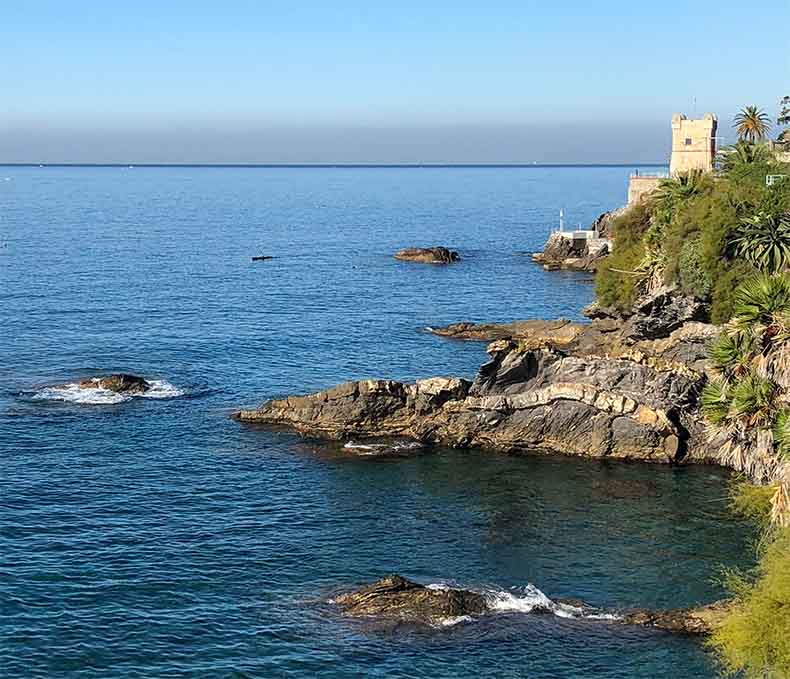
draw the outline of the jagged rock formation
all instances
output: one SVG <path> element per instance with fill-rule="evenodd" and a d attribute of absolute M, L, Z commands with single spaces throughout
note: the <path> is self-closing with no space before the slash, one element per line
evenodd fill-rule
<path fill-rule="evenodd" d="M 683 371 L 692 370 L 701 373 L 706 369 L 706 347 L 720 333 L 717 327 L 703 322 L 707 317 L 707 309 L 700 300 L 678 294 L 676 290 L 664 287 L 639 299 L 630 313 L 626 315 L 592 306 L 587 308 L 586 314 L 594 319 L 591 323 L 579 323 L 561 319 L 553 321 L 531 320 L 499 324 L 454 323 L 444 327 L 429 329 L 433 334 L 453 339 L 479 341 L 493 341 L 501 339 L 517 339 L 522 346 L 534 348 L 549 347 L 577 356 L 615 357 Z"/>
<path fill-rule="evenodd" d="M 127 374 L 115 374 L 106 376 L 85 379 L 80 381 L 78 386 L 81 388 L 99 388 L 108 390 L 117 393 L 143 393 L 149 390 L 152 385 L 143 378 L 135 375 Z"/>
<path fill-rule="evenodd" d="M 411 622 L 434 623 L 466 615 L 477 615 L 485 613 L 489 608 L 484 595 L 461 589 L 433 589 L 408 580 L 398 575 L 390 575 L 372 584 L 334 598 L 332 602 L 342 608 L 344 614 L 355 617 L 372 616 Z"/>
<path fill-rule="evenodd" d="M 370 380 L 346 383 L 323 392 L 269 401 L 256 410 L 242 410 L 234 416 L 241 421 L 288 426 L 305 435 L 331 439 L 401 437 L 454 447 L 475 447 L 513 452 L 542 450 L 596 458 L 605 457 L 659 462 L 716 461 L 716 453 L 705 435 L 697 401 L 706 378 L 705 346 L 717 333 L 716 327 L 694 321 L 677 326 L 679 314 L 667 314 L 667 308 L 690 309 L 689 316 L 696 317 L 695 303 L 675 299 L 676 295 L 662 290 L 651 305 L 648 301 L 624 323 L 605 318 L 589 323 L 526 321 L 503 325 L 456 324 L 433 332 L 447 336 L 480 339 L 500 338 L 489 345 L 490 361 L 481 367 L 474 382 L 448 377 L 436 377 L 407 384 L 389 380 Z M 636 340 L 636 328 L 647 329 L 649 337 Z M 669 319 L 662 326 L 655 314 Z"/>
<path fill-rule="evenodd" d="M 444 247 L 432 247 L 428 248 L 408 248 L 398 251 L 393 257 L 398 260 L 434 264 L 448 264 L 461 260 L 458 252 L 450 250 Z"/>
<path fill-rule="evenodd" d="M 485 594 L 468 590 L 444 587 L 440 588 L 428 587 L 411 581 L 399 575 L 391 575 L 371 584 L 335 597 L 331 601 L 342 610 L 343 614 L 353 617 L 373 617 L 401 622 L 420 623 L 433 625 L 464 616 L 477 616 L 493 612 L 497 609 Z M 611 623 L 654 627 L 668 631 L 692 634 L 709 634 L 727 611 L 726 603 L 718 602 L 712 605 L 689 609 L 680 609 L 665 611 L 653 611 L 643 610 L 614 615 L 608 619 Z M 601 621 L 600 611 L 579 602 L 554 601 L 543 597 L 527 609 L 530 614 L 548 614 L 561 607 L 565 617 L 573 617 L 581 621 Z"/>

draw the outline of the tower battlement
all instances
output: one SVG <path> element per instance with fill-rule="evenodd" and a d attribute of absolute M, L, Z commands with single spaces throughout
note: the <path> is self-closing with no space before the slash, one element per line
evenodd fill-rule
<path fill-rule="evenodd" d="M 711 113 L 706 113 L 702 119 L 687 119 L 684 114 L 676 113 L 672 117 L 671 127 L 672 131 L 672 142 L 670 168 L 670 175 L 674 176 L 694 170 L 705 172 L 713 172 L 716 153 L 716 143 L 717 117 Z"/>

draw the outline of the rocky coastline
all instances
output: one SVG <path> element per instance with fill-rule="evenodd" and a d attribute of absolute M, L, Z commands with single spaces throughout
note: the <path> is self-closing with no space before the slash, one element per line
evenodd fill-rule
<path fill-rule="evenodd" d="M 698 407 L 700 393 L 706 379 L 705 347 L 718 331 L 704 321 L 704 304 L 664 287 L 639 301 L 627 317 L 614 317 L 600 308 L 589 311 L 595 317 L 589 324 L 564 321 L 522 321 L 506 324 L 457 324 L 431 330 L 437 336 L 491 342 L 487 348 L 490 360 L 481 367 L 474 381 L 440 375 L 409 384 L 390 380 L 368 380 L 346 383 L 321 392 L 268 401 L 256 409 L 239 411 L 233 415 L 240 421 L 275 426 L 287 426 L 305 436 L 335 440 L 352 439 L 400 438 L 458 448 L 480 448 L 516 453 L 543 452 L 580 456 L 666 463 L 717 462 L 717 451 L 706 435 Z"/>

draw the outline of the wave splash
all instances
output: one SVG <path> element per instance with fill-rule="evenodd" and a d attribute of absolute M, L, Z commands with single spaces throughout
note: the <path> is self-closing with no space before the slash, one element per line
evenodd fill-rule
<path fill-rule="evenodd" d="M 542 613 L 555 615 L 560 618 L 611 621 L 621 620 L 621 616 L 611 613 L 606 613 L 588 606 L 553 600 L 533 584 L 529 584 L 525 587 L 514 590 L 506 590 L 494 588 L 484 588 L 473 590 L 485 596 L 490 612 Z M 471 617 L 467 615 L 442 621 L 442 626 L 452 626 L 461 622 L 472 621 Z M 439 582 L 427 585 L 429 589 L 444 590 L 449 590 L 454 588 L 445 583 Z"/>
<path fill-rule="evenodd" d="M 359 455 L 379 455 L 389 453 L 401 453 L 420 449 L 424 445 L 416 441 L 404 441 L 392 443 L 358 443 L 353 441 L 349 441 L 343 445 L 343 449 L 353 451 Z"/>
<path fill-rule="evenodd" d="M 86 405 L 113 405 L 130 401 L 134 398 L 167 399 L 181 397 L 187 392 L 164 380 L 149 380 L 151 386 L 146 392 L 137 394 L 119 393 L 99 387 L 81 387 L 77 382 L 42 388 L 32 395 L 32 400 L 39 401 L 58 401 Z"/>

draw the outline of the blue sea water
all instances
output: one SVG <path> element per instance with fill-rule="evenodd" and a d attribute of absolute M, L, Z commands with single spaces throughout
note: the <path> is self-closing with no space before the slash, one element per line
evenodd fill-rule
<path fill-rule="evenodd" d="M 338 446 L 235 423 L 227 414 L 273 396 L 317 390 L 348 379 L 472 375 L 485 359 L 484 345 L 441 340 L 421 329 L 460 320 L 577 317 L 593 293 L 587 274 L 545 272 L 522 254 L 541 247 L 562 206 L 571 225 L 623 203 L 628 168 L 0 168 L 0 674 L 4 677 L 715 677 L 713 662 L 699 641 L 656 631 L 521 612 L 533 585 L 550 597 L 575 597 L 606 609 L 688 606 L 722 596 L 716 568 L 751 562 L 750 529 L 726 514 L 726 475 L 722 470 L 605 463 L 540 455 L 516 457 L 480 451 L 433 450 L 402 459 L 363 456 Z M 496 614 L 438 629 L 388 628 L 342 619 L 326 601 L 334 592 L 394 571 L 426 583 L 449 582 L 497 593 L 506 606 Z M 158 397 L 117 401 L 97 393 L 92 402 L 51 386 L 117 370 L 159 381 Z M 393 261 L 399 247 L 438 244 L 459 249 L 464 260 L 447 268 Z M 276 259 L 252 263 L 259 253 Z"/>

